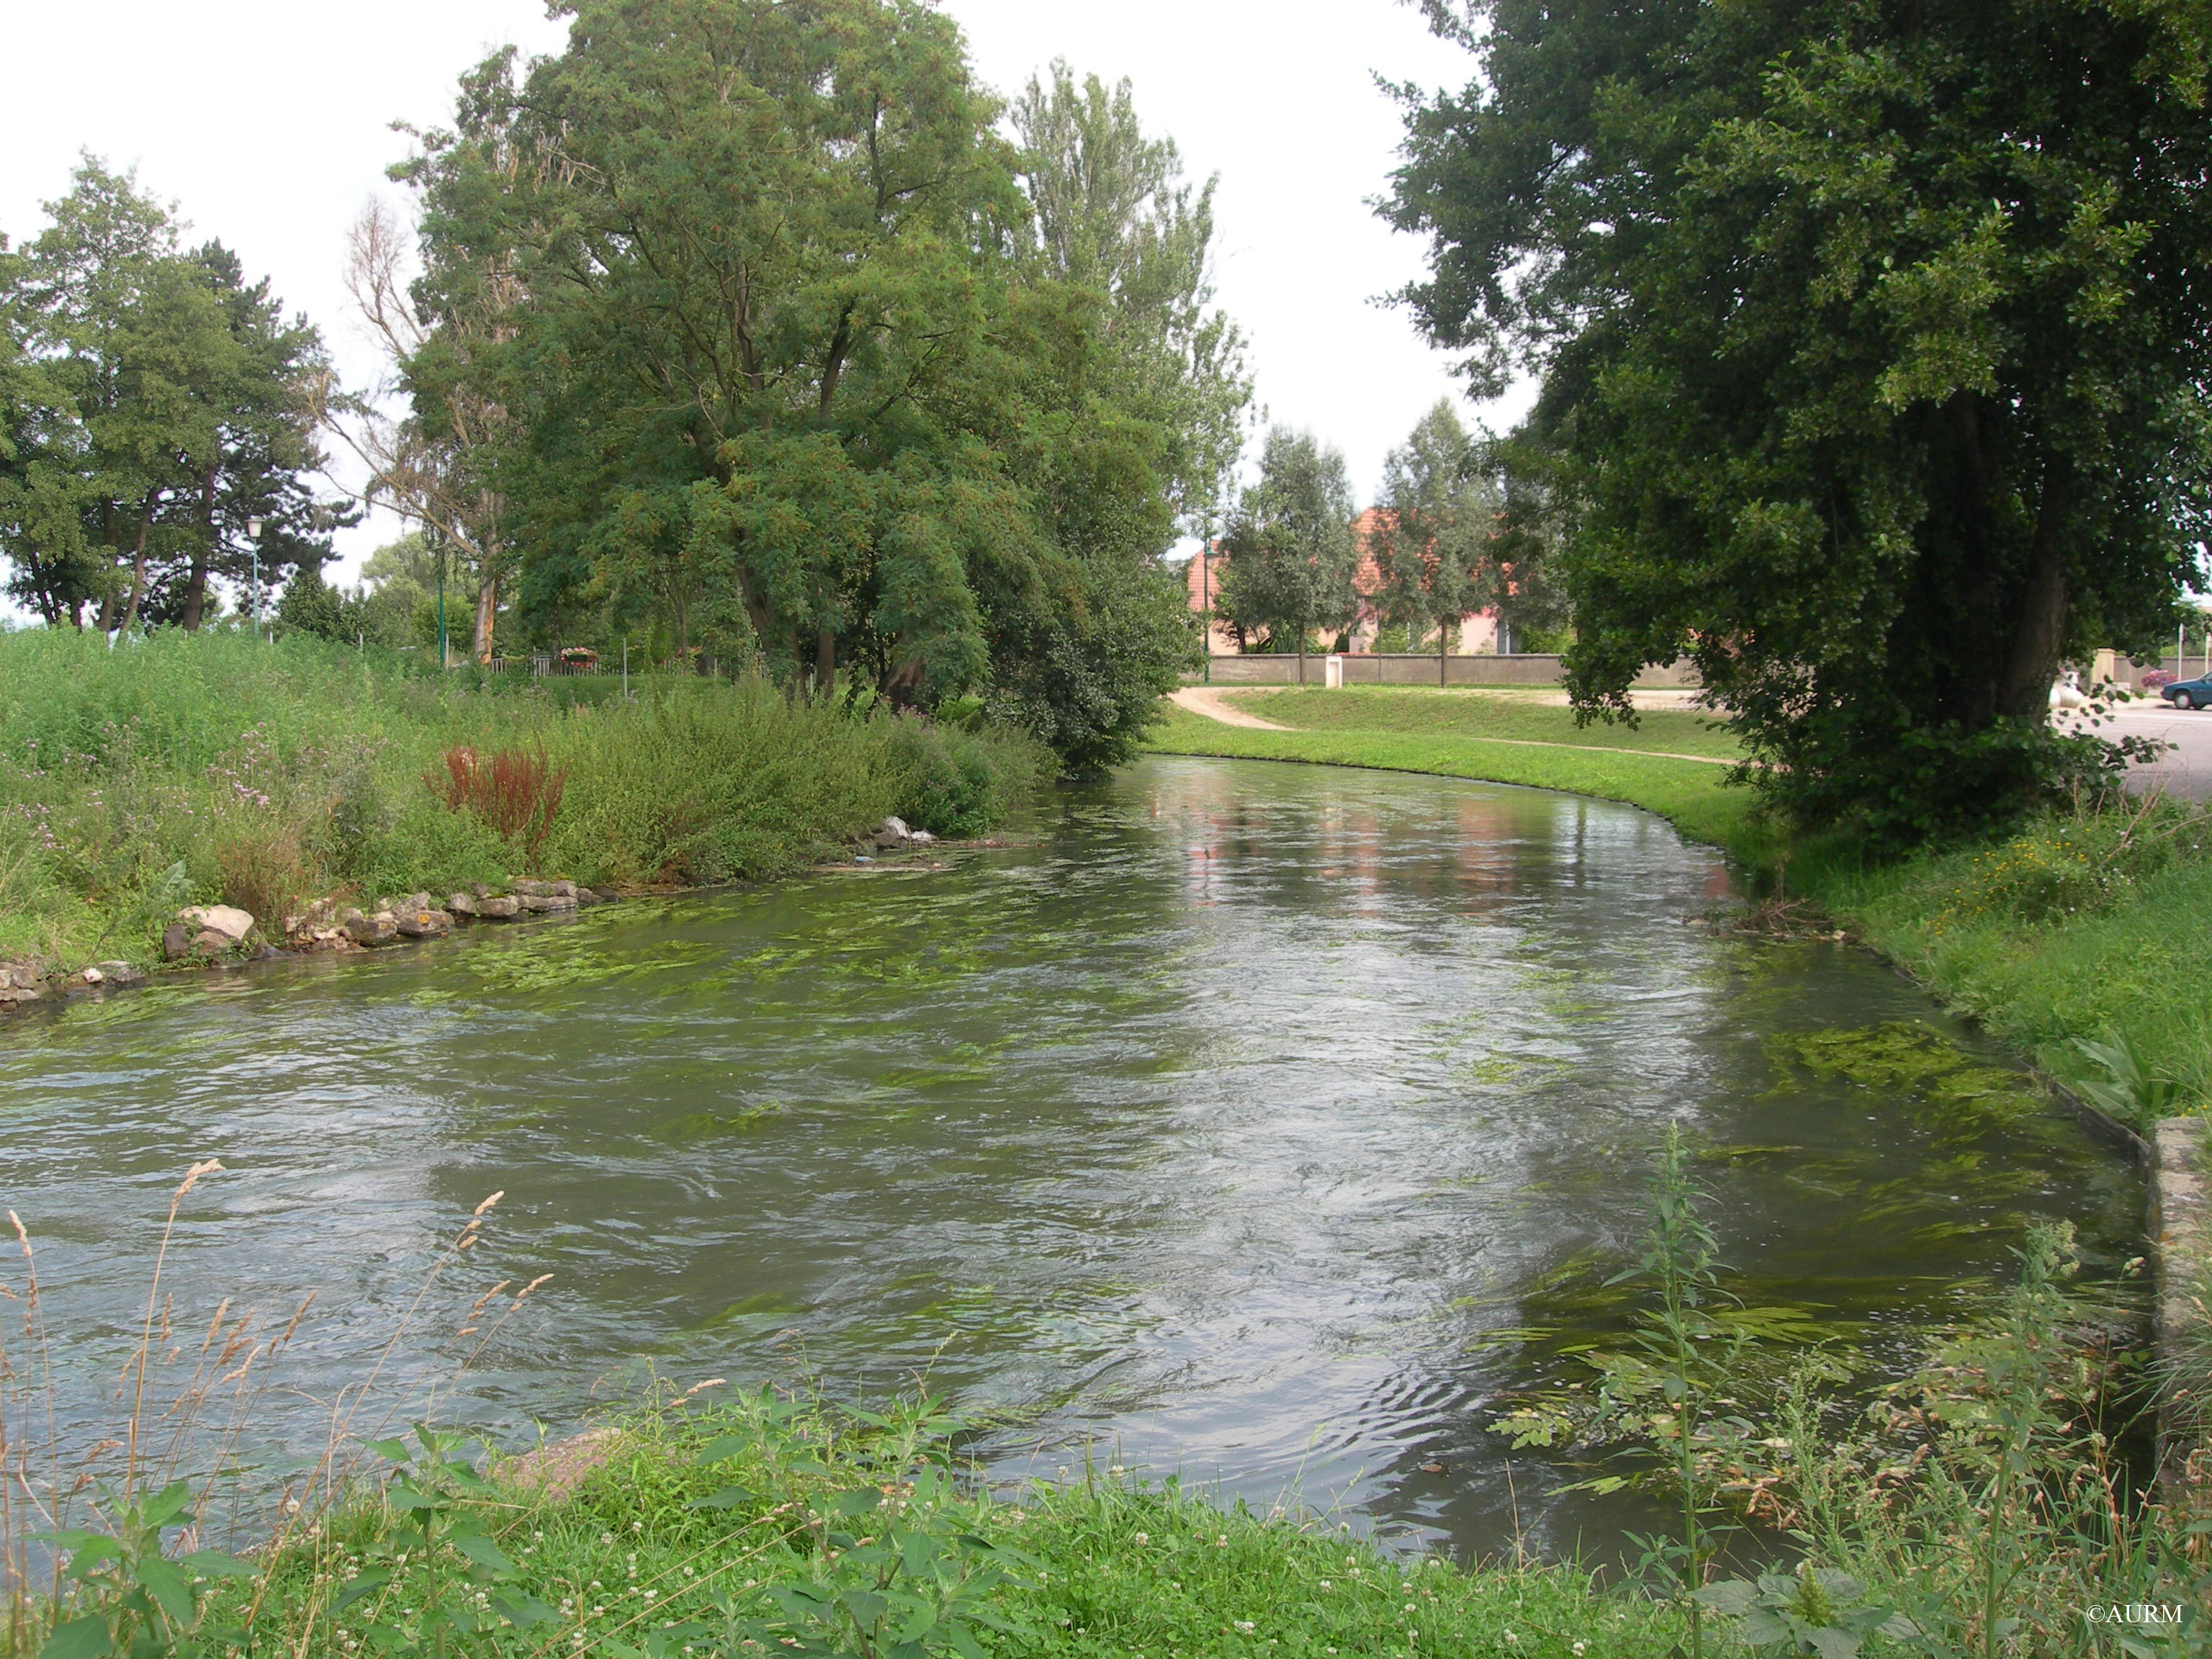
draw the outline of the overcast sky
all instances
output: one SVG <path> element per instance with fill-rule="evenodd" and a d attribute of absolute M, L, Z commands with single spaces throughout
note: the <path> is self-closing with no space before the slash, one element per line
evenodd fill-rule
<path fill-rule="evenodd" d="M 1128 76 L 1146 128 L 1174 137 L 1193 175 L 1220 174 L 1217 222 L 1219 299 L 1249 336 L 1259 399 L 1273 420 L 1310 428 L 1345 451 L 1362 504 L 1372 498 L 1384 454 L 1439 396 L 1458 395 L 1445 358 L 1420 343 L 1403 313 L 1373 301 L 1420 271 L 1419 245 L 1388 231 L 1365 203 L 1383 188 L 1401 131 L 1399 113 L 1371 77 L 1457 86 L 1468 77 L 1467 55 L 1428 34 L 1417 9 L 1387 0 L 1260 3 L 1258 0 L 948 0 L 983 79 L 1010 95 L 1054 56 L 1109 81 Z M 381 0 L 374 9 L 298 0 L 18 0 L 6 24 L 11 84 L 0 106 L 0 231 L 22 240 L 43 224 L 40 203 L 62 194 L 80 150 L 137 170 L 143 185 L 177 204 L 198 237 L 219 236 L 322 329 L 355 382 L 374 370 L 365 341 L 347 320 L 338 276 L 345 228 L 373 191 L 405 200 L 381 175 L 407 147 L 390 123 L 441 124 L 458 74 L 495 46 L 512 42 L 531 53 L 557 49 L 564 28 L 532 0 Z M 347 570 L 394 529 L 389 520 L 351 532 L 341 544 Z M 1510 410 L 1473 410 L 1497 424 Z"/>

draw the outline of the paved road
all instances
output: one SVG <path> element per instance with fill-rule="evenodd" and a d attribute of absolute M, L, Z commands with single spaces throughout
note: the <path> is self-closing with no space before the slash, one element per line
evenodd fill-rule
<path fill-rule="evenodd" d="M 2174 745 L 2160 760 L 2134 769 L 2140 787 L 2160 782 L 2172 793 L 2195 799 L 2212 798 L 2212 710 L 2184 713 L 2161 702 L 2124 705 L 2097 732 L 2102 736 L 2145 735 Z"/>

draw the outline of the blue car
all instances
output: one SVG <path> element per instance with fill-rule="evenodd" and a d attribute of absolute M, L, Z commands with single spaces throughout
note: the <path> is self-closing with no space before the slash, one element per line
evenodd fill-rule
<path fill-rule="evenodd" d="M 2172 683 L 2160 689 L 2160 695 L 2176 708 L 2181 709 L 2212 708 L 2212 672 L 2197 678 Z"/>

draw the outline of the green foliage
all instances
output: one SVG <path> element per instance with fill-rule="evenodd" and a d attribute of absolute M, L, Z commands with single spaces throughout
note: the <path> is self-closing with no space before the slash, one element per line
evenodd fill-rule
<path fill-rule="evenodd" d="M 2127 1033 L 2114 1031 L 2102 1042 L 2081 1040 L 2074 1044 L 2077 1051 L 2102 1074 L 2077 1078 L 2073 1084 L 2076 1091 L 2120 1121 L 2148 1126 L 2188 1109 L 2194 1102 L 2178 1082 L 2160 1074 L 2148 1063 L 2136 1042 Z"/>
<path fill-rule="evenodd" d="M 305 477 L 320 463 L 299 391 L 323 364 L 319 338 L 301 319 L 288 319 L 264 283 L 248 286 L 237 257 L 218 242 L 185 252 L 171 212 L 140 191 L 133 179 L 88 157 L 76 171 L 69 196 L 45 205 L 52 222 L 16 254 L 0 248 L 0 554 L 14 567 L 8 590 L 51 624 L 93 623 L 104 631 L 171 621 L 197 629 L 209 610 L 210 574 L 242 580 L 249 573 L 248 520 L 264 520 L 259 555 L 264 582 L 295 562 L 327 557 L 332 512 L 314 503 Z"/>
<path fill-rule="evenodd" d="M 1849 1575 L 1802 1561 L 1796 1574 L 1764 1573 L 1751 1580 L 1723 1580 L 1703 1586 L 1694 1595 L 1702 1607 L 1736 1621 L 1735 1633 L 1749 1647 L 1792 1655 L 1812 1654 L 1821 1659 L 1852 1659 L 1870 1635 L 1907 1643 L 1920 1634 L 1912 1621 L 1884 1605 L 1862 1602 L 1867 1588 Z"/>
<path fill-rule="evenodd" d="M 246 1639 L 243 1632 L 210 1608 L 205 1587 L 212 1581 L 256 1577 L 254 1568 L 222 1552 L 202 1548 L 171 1557 L 164 1548 L 165 1534 L 198 1528 L 191 1483 L 179 1480 L 142 1498 L 105 1495 L 111 1526 L 64 1528 L 39 1538 L 66 1557 L 59 1577 L 70 1589 L 54 1610 L 51 1631 L 38 1650 L 40 1659 L 206 1659 L 234 1650 Z"/>
<path fill-rule="evenodd" d="M 1358 555 L 1352 530 L 1352 499 L 1341 453 L 1322 446 L 1312 434 L 1276 426 L 1267 435 L 1256 483 L 1244 491 L 1222 540 L 1224 562 L 1217 608 L 1232 624 L 1249 632 L 1266 630 L 1272 644 L 1286 634 L 1302 657 L 1314 629 L 1341 628 L 1351 621 L 1358 601 L 1353 582 Z"/>
<path fill-rule="evenodd" d="M 1382 493 L 1369 546 L 1382 580 L 1374 599 L 1380 614 L 1415 637 L 1434 631 L 1439 656 L 1447 654 L 1463 615 L 1495 605 L 1508 583 L 1498 565 L 1498 493 L 1478 464 L 1475 449 L 1448 401 L 1442 400 L 1418 422 L 1406 445 L 1387 456 Z"/>
<path fill-rule="evenodd" d="M 1577 626 L 1571 683 L 1585 711 L 1625 715 L 1622 693 L 1640 665 L 1692 654 L 1763 768 L 1753 781 L 1812 823 L 1851 817 L 1893 844 L 1998 826 L 2099 768 L 2107 746 L 2048 732 L 2044 701 L 2057 665 L 2100 646 L 2148 644 L 2165 627 L 2205 533 L 2208 227 L 2196 198 L 2212 149 L 2203 112 L 2212 42 L 2188 6 L 2087 3 L 1633 6 L 1486 0 L 1428 8 L 1434 26 L 1478 54 L 1480 76 L 1464 92 L 1429 98 L 1408 88 L 1408 137 L 1389 215 L 1431 239 L 1431 274 L 1405 296 L 1432 340 L 1466 350 L 1478 388 L 1492 390 L 1516 361 L 1540 369 L 1543 392 L 1516 446 L 1520 471 L 1552 495 Z"/>
<path fill-rule="evenodd" d="M 993 742 L 963 728 L 911 714 L 897 718 L 892 728 L 890 757 L 901 773 L 897 814 L 912 827 L 947 837 L 973 837 L 1005 821 L 1016 795 L 1037 782 L 1049 766 L 1049 757 L 1039 752 L 1024 769 L 1003 737 Z"/>
<path fill-rule="evenodd" d="M 771 875 L 803 864 L 894 811 L 916 775 L 886 714 L 856 719 L 828 701 L 793 702 L 765 682 L 687 679 L 641 685 L 636 700 L 571 703 L 528 684 L 431 674 L 414 659 L 333 645 L 303 631 L 261 646 L 240 634 L 161 632 L 111 651 L 100 636 L 58 629 L 0 634 L 0 677 L 24 694 L 0 704 L 0 957 L 79 966 L 100 956 L 151 961 L 164 924 L 188 902 L 242 903 L 272 936 L 286 914 L 317 896 L 374 896 L 506 881 L 532 868 L 596 883 L 705 882 Z M 536 849 L 424 787 L 454 748 L 539 754 L 567 774 L 558 810 Z M 1040 769 L 1034 744 L 981 719 L 953 738 L 965 821 L 996 823 Z"/>
<path fill-rule="evenodd" d="M 1182 188 L 1173 146 L 1144 137 L 1127 99 L 1059 71 L 1021 105 L 1022 153 L 994 131 L 999 105 L 975 81 L 952 21 L 904 0 L 838 0 L 800 8 L 753 0 L 581 0 L 566 51 L 522 66 L 503 53 L 466 77 L 455 129 L 429 135 L 407 174 L 423 191 L 427 276 L 420 296 L 439 324 L 409 365 L 419 416 L 467 399 L 512 411 L 516 427 L 496 469 L 522 559 L 522 606 L 535 631 L 614 632 L 640 620 L 817 696 L 856 674 L 901 708 L 985 694 L 1080 770 L 1123 757 L 1188 648 L 1157 563 L 1188 501 L 1232 453 L 1246 386 L 1234 331 L 1209 304 L 1210 194 Z M 488 290 L 506 295 L 495 339 L 473 332 Z"/>

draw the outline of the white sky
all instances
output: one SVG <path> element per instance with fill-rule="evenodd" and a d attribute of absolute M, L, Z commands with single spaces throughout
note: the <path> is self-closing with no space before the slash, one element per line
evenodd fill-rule
<path fill-rule="evenodd" d="M 1466 54 L 1429 35 L 1417 10 L 1390 0 L 948 0 L 983 79 L 1010 95 L 1054 55 L 1109 81 L 1127 76 L 1146 129 L 1174 137 L 1193 175 L 1221 174 L 1217 216 L 1219 299 L 1249 336 L 1259 400 L 1274 420 L 1310 427 L 1345 451 L 1363 504 L 1376 488 L 1383 455 L 1440 395 L 1458 395 L 1443 357 L 1419 341 L 1404 313 L 1371 302 L 1420 271 L 1419 245 L 1389 232 L 1364 204 L 1383 189 L 1401 129 L 1397 111 L 1370 77 L 1458 86 L 1469 76 Z M 530 0 L 382 0 L 372 8 L 299 0 L 89 0 L 59 5 L 14 0 L 5 27 L 10 86 L 0 106 L 0 230 L 21 241 L 43 224 L 40 202 L 63 194 L 80 150 L 137 170 L 143 185 L 177 204 L 196 237 L 219 236 L 322 329 L 355 384 L 374 370 L 365 341 L 347 319 L 339 276 L 344 229 L 372 191 L 405 199 L 381 174 L 407 148 L 389 124 L 441 125 L 459 74 L 495 46 L 513 41 L 529 53 L 557 49 L 565 28 Z M 389 520 L 350 532 L 340 543 L 347 571 L 396 528 Z M 1500 425 L 1519 412 L 1519 400 L 1474 414 Z"/>

